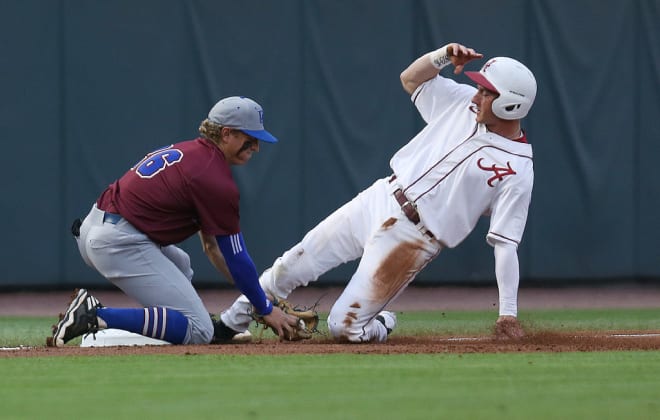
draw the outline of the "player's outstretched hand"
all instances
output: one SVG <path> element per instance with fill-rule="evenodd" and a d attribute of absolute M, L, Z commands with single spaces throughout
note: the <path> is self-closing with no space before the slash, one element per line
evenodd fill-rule
<path fill-rule="evenodd" d="M 464 65 L 473 60 L 478 59 L 483 57 L 483 54 L 477 52 L 473 49 L 457 43 L 451 43 L 447 45 L 447 54 L 452 63 L 455 67 L 454 72 L 455 74 L 459 74 L 463 71 Z"/>
<path fill-rule="evenodd" d="M 263 320 L 280 338 L 280 340 L 284 340 L 294 336 L 294 332 L 298 329 L 299 318 L 284 312 L 278 307 L 274 305 L 273 310 L 270 314 L 263 316 Z"/>
<path fill-rule="evenodd" d="M 522 327 L 515 316 L 500 316 L 496 322 L 495 327 L 495 339 L 513 340 L 522 339 L 525 335 L 524 331 Z"/>

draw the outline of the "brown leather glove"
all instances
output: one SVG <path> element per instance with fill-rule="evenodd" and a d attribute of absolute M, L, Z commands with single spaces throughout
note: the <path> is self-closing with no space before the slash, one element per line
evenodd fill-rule
<path fill-rule="evenodd" d="M 293 305 L 289 302 L 285 300 L 271 300 L 274 306 L 278 307 L 285 313 L 299 318 L 298 326 L 291 334 L 286 330 L 284 339 L 288 341 L 297 341 L 311 338 L 314 332 L 318 333 L 319 316 L 314 307 L 310 308 L 301 308 Z M 264 329 L 269 328 L 262 316 L 258 315 L 254 309 L 251 312 L 252 317 L 258 324 L 262 324 L 263 328 L 259 334 L 259 340 Z M 278 333 L 274 331 L 276 335 Z"/>

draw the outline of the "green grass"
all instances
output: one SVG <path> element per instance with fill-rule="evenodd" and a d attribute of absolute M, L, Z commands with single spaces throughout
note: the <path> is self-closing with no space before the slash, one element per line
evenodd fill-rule
<path fill-rule="evenodd" d="M 521 311 L 518 316 L 526 330 L 535 331 L 547 330 L 560 331 L 615 330 L 660 330 L 660 309 L 649 308 L 639 309 L 586 309 Z M 421 311 L 398 314 L 399 324 L 396 330 L 398 334 L 413 335 L 455 335 L 459 334 L 474 335 L 490 333 L 497 315 L 497 311 L 447 311 L 441 312 Z"/>
<path fill-rule="evenodd" d="M 32 346 L 41 346 L 45 345 L 45 338 L 51 334 L 51 325 L 57 322 L 57 317 L 11 317 L 5 316 L 0 318 L 0 347 L 13 347 L 21 345 Z"/>
<path fill-rule="evenodd" d="M 660 419 L 660 351 L 629 351 L 631 352 L 379 355 L 346 354 L 257 356 L 227 355 L 197 355 L 34 357 L 26 358 L 0 357 L 0 394 L 3 399 L 1 418 L 71 418 L 92 416 L 96 418 L 188 418 L 255 419 L 259 418 L 376 419 Z M 660 330 L 660 310 L 654 309 L 615 310 L 523 311 L 519 316 L 528 330 Z M 396 334 L 407 335 L 488 333 L 497 315 L 496 311 L 401 312 Z M 2 317 L 0 321 L 0 346 L 42 345 L 54 319 Z"/>
<path fill-rule="evenodd" d="M 425 419 L 433 418 L 501 419 L 632 419 L 655 418 L 660 412 L 660 352 L 599 352 L 595 353 L 423 355 L 367 355 L 231 356 L 226 355 L 172 356 L 68 357 L 0 359 L 0 392 L 3 396 L 3 417 L 12 418 L 73 418 L 92 415 L 96 418 L 289 418 L 295 417 L 321 419 Z"/>
<path fill-rule="evenodd" d="M 525 328 L 531 331 L 548 330 L 563 331 L 602 330 L 660 330 L 660 309 L 644 308 L 640 309 L 610 309 L 546 310 L 520 311 L 519 317 Z M 396 330 L 396 335 L 469 335 L 490 334 L 498 312 L 491 310 L 487 311 L 426 311 L 398 313 L 399 323 Z M 10 347 L 22 345 L 33 346 L 44 345 L 46 336 L 50 334 L 50 326 L 56 321 L 56 317 L 0 317 L 0 347 Z M 323 320 L 320 327 L 323 332 L 328 331 Z M 80 338 L 71 342 L 79 345 Z M 269 337 L 271 333 L 266 333 L 264 337 Z M 325 313 L 320 318 L 325 319 Z"/>

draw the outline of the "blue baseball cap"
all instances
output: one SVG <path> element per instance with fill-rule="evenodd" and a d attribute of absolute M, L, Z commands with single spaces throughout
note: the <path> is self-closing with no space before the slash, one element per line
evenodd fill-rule
<path fill-rule="evenodd" d="M 208 119 L 212 122 L 222 126 L 239 130 L 262 141 L 275 144 L 278 140 L 270 133 L 264 129 L 263 120 L 264 113 L 262 107 L 254 101 L 246 97 L 240 96 L 234 96 L 222 99 L 215 104 L 208 114 Z"/>

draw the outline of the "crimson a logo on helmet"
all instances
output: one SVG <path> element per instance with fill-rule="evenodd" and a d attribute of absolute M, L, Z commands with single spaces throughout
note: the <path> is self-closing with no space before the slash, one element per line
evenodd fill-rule
<path fill-rule="evenodd" d="M 490 66 L 496 61 L 496 58 L 494 58 L 488 61 L 488 62 L 484 64 L 482 71 L 485 72 L 488 68 Z"/>

